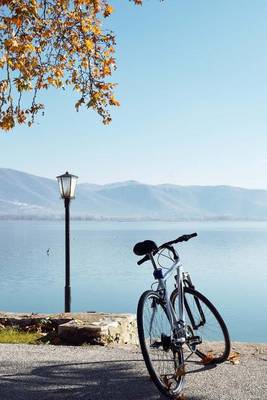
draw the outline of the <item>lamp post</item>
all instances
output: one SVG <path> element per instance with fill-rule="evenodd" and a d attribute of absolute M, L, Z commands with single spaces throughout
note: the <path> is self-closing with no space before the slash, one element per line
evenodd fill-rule
<path fill-rule="evenodd" d="M 57 177 L 61 198 L 64 199 L 65 211 L 65 312 L 71 312 L 71 296 L 70 275 L 70 226 L 69 207 L 71 199 L 75 198 L 75 190 L 77 182 L 78 177 L 67 172 L 66 173 Z"/>

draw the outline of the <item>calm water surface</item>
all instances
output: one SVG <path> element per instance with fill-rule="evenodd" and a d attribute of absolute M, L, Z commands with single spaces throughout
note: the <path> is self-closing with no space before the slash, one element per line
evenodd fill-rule
<path fill-rule="evenodd" d="M 72 221 L 71 226 L 71 267 L 72 311 L 91 311 L 136 312 L 136 305 L 141 292 L 150 287 L 152 280 L 152 269 L 148 262 L 141 267 L 136 266 L 137 257 L 132 253 L 132 246 L 138 241 L 151 238 L 158 244 L 175 238 L 184 233 L 198 232 L 199 237 L 179 246 L 179 253 L 186 271 L 189 271 L 196 287 L 215 303 L 228 325 L 233 340 L 260 342 L 267 342 L 267 223 L 215 222 L 168 223 L 144 222 L 80 222 Z M 62 312 L 64 307 L 64 222 L 18 221 L 0 221 L 0 269 L 1 273 L 0 288 L 0 310 L 27 312 Z M 46 251 L 50 247 L 50 256 Z"/>

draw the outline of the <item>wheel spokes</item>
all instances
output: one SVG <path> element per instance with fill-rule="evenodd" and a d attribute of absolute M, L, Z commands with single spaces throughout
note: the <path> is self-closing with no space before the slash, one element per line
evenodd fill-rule
<path fill-rule="evenodd" d="M 143 310 L 143 325 L 145 341 L 148 354 L 156 374 L 168 390 L 177 386 L 177 376 L 176 372 L 179 367 L 179 358 L 175 352 L 173 351 L 171 327 L 164 309 L 162 305 L 157 303 L 154 298 L 147 298 Z"/>

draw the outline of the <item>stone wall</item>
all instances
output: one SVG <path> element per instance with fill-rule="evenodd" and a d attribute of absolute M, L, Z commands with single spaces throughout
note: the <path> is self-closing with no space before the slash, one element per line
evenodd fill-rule
<path fill-rule="evenodd" d="M 52 343 L 56 343 L 73 344 L 77 345 L 85 343 L 103 345 L 107 345 L 112 343 L 125 344 L 137 344 L 137 338 L 136 319 L 135 315 L 131 314 L 97 313 L 92 312 L 84 313 L 41 314 L 8 313 L 0 312 L 0 328 L 4 329 L 10 327 L 25 331 L 37 331 L 45 335 L 50 335 L 53 339 Z"/>

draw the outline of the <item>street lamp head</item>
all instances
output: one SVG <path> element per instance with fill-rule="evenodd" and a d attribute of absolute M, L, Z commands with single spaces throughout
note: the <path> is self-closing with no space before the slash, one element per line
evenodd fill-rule
<path fill-rule="evenodd" d="M 57 177 L 57 178 L 59 185 L 60 194 L 62 199 L 73 199 L 75 196 L 75 190 L 77 182 L 78 176 L 73 175 L 66 172 L 65 174 L 58 176 Z"/>

